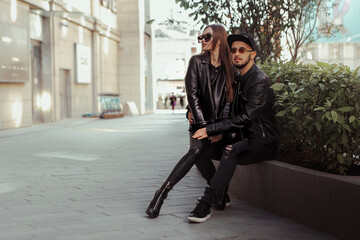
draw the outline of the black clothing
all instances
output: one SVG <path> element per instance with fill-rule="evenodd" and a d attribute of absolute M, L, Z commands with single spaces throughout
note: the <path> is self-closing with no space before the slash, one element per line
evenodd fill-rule
<path fill-rule="evenodd" d="M 221 160 L 216 172 L 210 182 L 210 187 L 206 189 L 205 194 L 202 199 L 209 204 L 215 203 L 222 195 L 224 191 L 229 184 L 235 170 L 237 164 L 250 164 L 266 160 L 274 159 L 276 155 L 278 142 L 277 143 L 278 133 L 277 123 L 275 117 L 276 113 L 272 108 L 275 101 L 274 91 L 270 88 L 271 84 L 267 75 L 254 64 L 247 72 L 244 76 L 236 76 L 235 81 L 235 85 L 234 99 L 231 110 L 231 117 L 214 123 L 208 124 L 206 128 L 208 136 L 234 131 L 240 135 L 231 143 L 226 146 L 222 154 Z M 202 165 L 203 171 L 212 171 L 211 164 L 203 160 Z"/>
<path fill-rule="evenodd" d="M 188 101 L 189 103 L 188 108 L 193 115 L 194 123 L 190 125 L 190 147 L 188 151 L 180 160 L 176 165 L 166 180 L 175 184 L 179 181 L 188 173 L 195 163 L 201 174 L 209 183 L 215 172 L 215 168 L 210 159 L 219 159 L 221 156 L 221 150 L 224 146 L 224 141 L 220 141 L 216 143 L 212 143 L 207 139 L 200 140 L 192 138 L 196 130 L 207 125 L 204 124 L 212 122 L 224 117 L 222 109 L 226 104 L 225 90 L 226 74 L 225 70 L 223 66 L 215 67 L 210 63 L 210 56 L 203 54 L 193 56 L 190 60 L 187 73 L 185 79 Z M 203 172 L 202 163 L 205 162 L 206 167 Z"/>
<path fill-rule="evenodd" d="M 275 96 L 273 91 L 270 87 L 271 83 L 267 75 L 254 64 L 253 65 L 244 76 L 235 76 L 235 84 L 236 84 L 232 109 L 231 117 L 227 119 L 206 126 L 207 133 L 209 136 L 216 135 L 223 132 L 230 131 L 240 132 L 243 136 L 243 138 L 261 143 L 271 142 L 278 138 L 279 133 L 276 123 L 275 112 L 272 108 L 275 101 Z"/>
<path fill-rule="evenodd" d="M 210 187 L 205 189 L 205 193 L 203 199 L 210 204 L 215 203 L 221 196 L 226 188 L 229 184 L 231 180 L 237 165 L 246 165 L 255 163 L 267 160 L 274 159 L 276 155 L 278 141 L 274 141 L 270 143 L 264 144 L 256 142 L 240 141 L 226 146 L 223 153 L 218 167 L 210 183 Z M 203 161 L 203 171 L 207 171 L 206 169 L 210 169 L 208 171 L 211 171 L 211 166 L 209 163 L 206 167 L 206 163 L 207 162 Z"/>
<path fill-rule="evenodd" d="M 211 123 L 220 118 L 222 109 L 226 99 L 225 92 L 226 72 L 224 67 L 221 67 L 211 70 L 213 67 L 210 62 L 210 56 L 207 54 L 202 54 L 191 57 L 185 79 L 185 84 L 187 93 L 188 107 L 193 116 L 194 122 L 190 126 L 190 131 L 195 131 L 200 128 L 205 127 L 207 123 Z"/>
<path fill-rule="evenodd" d="M 175 166 L 172 171 L 167 178 L 166 182 L 170 182 L 175 185 L 189 172 L 195 163 L 198 169 L 202 175 L 206 180 L 209 184 L 215 172 L 215 168 L 211 160 L 212 159 L 220 159 L 221 155 L 221 151 L 224 146 L 223 142 L 221 141 L 214 143 L 207 139 L 201 140 L 196 139 L 192 137 L 194 133 L 190 131 L 190 147 L 188 151 L 179 161 Z"/>

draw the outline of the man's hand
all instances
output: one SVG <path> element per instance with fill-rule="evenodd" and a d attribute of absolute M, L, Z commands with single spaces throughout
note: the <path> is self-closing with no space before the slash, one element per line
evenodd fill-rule
<path fill-rule="evenodd" d="M 189 110 L 188 112 L 187 118 L 189 122 L 190 123 L 194 123 L 194 120 L 191 112 Z"/>
<path fill-rule="evenodd" d="M 214 136 L 208 138 L 211 140 L 211 143 L 215 143 L 221 140 L 222 138 L 222 134 L 221 134 Z"/>

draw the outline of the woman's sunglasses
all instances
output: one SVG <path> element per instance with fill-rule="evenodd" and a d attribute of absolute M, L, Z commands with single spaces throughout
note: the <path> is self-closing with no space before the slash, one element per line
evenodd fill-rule
<path fill-rule="evenodd" d="M 253 50 L 249 50 L 244 48 L 245 47 L 240 47 L 239 49 L 235 48 L 231 48 L 230 51 L 232 54 L 235 54 L 237 51 L 242 54 L 246 52 L 253 52 Z"/>
<path fill-rule="evenodd" d="M 207 33 L 208 34 L 198 36 L 198 38 L 197 38 L 199 43 L 201 43 L 204 38 L 205 42 L 209 42 L 211 40 L 212 36 L 211 34 Z"/>

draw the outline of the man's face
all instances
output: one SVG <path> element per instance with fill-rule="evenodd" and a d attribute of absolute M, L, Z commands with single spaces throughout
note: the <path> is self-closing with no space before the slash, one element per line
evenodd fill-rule
<path fill-rule="evenodd" d="M 231 48 L 232 62 L 235 67 L 240 68 L 240 69 L 245 67 L 250 61 L 251 59 L 251 55 L 253 51 L 249 45 L 247 43 L 239 41 L 234 41 L 232 44 Z M 241 52 L 240 54 L 241 50 L 243 50 L 242 53 Z M 240 49 L 240 53 L 239 51 Z"/>

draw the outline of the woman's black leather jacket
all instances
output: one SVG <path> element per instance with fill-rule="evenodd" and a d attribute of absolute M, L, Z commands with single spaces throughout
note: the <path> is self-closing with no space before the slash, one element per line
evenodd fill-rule
<path fill-rule="evenodd" d="M 237 132 L 242 134 L 242 138 L 245 140 L 255 141 L 263 143 L 270 142 L 278 138 L 278 130 L 275 116 L 276 114 L 273 108 L 275 100 L 274 90 L 270 88 L 271 83 L 267 75 L 254 64 L 253 65 L 244 76 L 237 75 L 235 78 L 235 83 L 234 100 L 232 106 L 231 118 L 221 120 L 221 121 L 207 125 L 206 129 L 209 136 L 215 135 L 226 132 Z"/>
<path fill-rule="evenodd" d="M 210 77 L 210 56 L 206 54 L 193 55 L 190 60 L 185 78 L 185 82 L 188 104 L 188 109 L 192 114 L 194 121 L 190 126 L 190 132 L 206 126 L 207 124 L 215 121 L 221 117 L 223 107 L 226 102 L 225 91 L 226 73 L 224 68 L 219 72 L 220 76 L 218 76 L 217 81 L 212 84 Z"/>

